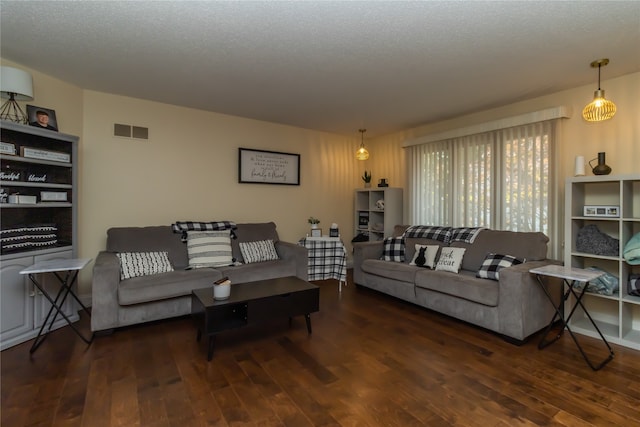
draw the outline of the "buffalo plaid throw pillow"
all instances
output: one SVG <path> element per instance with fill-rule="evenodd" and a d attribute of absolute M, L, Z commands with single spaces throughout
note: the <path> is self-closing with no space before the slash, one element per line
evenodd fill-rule
<path fill-rule="evenodd" d="M 230 230 L 230 236 L 232 239 L 236 239 L 235 230 L 237 229 L 237 225 L 231 221 L 204 222 L 186 221 L 177 221 L 171 225 L 171 226 L 174 233 L 181 233 L 181 240 L 186 243 L 188 239 L 188 231 L 209 231 Z"/>
<path fill-rule="evenodd" d="M 467 243 L 473 243 L 478 234 L 485 228 L 482 227 L 460 227 L 456 228 L 453 228 L 451 234 L 451 241 L 461 241 Z"/>
<path fill-rule="evenodd" d="M 411 226 L 406 229 L 403 235 L 406 238 L 423 238 L 442 241 L 447 244 L 451 241 L 452 231 L 451 227 L 434 226 L 414 225 L 416 226 Z"/>
<path fill-rule="evenodd" d="M 504 268 L 524 263 L 527 260 L 508 255 L 503 255 L 492 253 L 488 253 L 476 275 L 476 277 L 495 280 L 499 280 L 499 271 Z"/>
<path fill-rule="evenodd" d="M 389 237 L 384 239 L 383 246 L 383 255 L 382 259 L 386 261 L 403 262 L 405 259 L 405 241 L 403 237 Z"/>

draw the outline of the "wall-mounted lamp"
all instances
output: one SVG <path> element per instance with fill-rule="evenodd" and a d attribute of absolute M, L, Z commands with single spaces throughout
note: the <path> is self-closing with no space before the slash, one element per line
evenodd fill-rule
<path fill-rule="evenodd" d="M 0 97 L 8 100 L 0 108 L 0 118 L 19 123 L 27 124 L 29 119 L 16 101 L 29 101 L 33 100 L 33 88 L 32 77 L 29 73 L 22 70 L 5 66 L 0 67 Z"/>
<path fill-rule="evenodd" d="M 606 66 L 609 62 L 609 59 L 605 58 L 591 62 L 590 66 L 593 68 L 598 68 L 598 88 L 595 92 L 593 101 L 584 108 L 582 113 L 584 120 L 591 122 L 597 122 L 607 120 L 613 117 L 616 112 L 616 105 L 611 101 L 605 99 L 605 91 L 600 88 L 600 70 L 602 66 Z"/>
<path fill-rule="evenodd" d="M 366 129 L 358 129 L 361 134 L 361 143 L 359 148 L 356 152 L 356 159 L 359 160 L 367 160 L 369 157 L 369 153 L 366 149 L 364 145 L 364 134 L 366 131 Z"/>

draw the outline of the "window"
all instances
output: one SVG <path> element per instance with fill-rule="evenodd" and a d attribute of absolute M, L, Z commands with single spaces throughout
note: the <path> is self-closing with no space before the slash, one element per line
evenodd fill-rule
<path fill-rule="evenodd" d="M 422 144 L 409 146 L 409 158 L 410 208 L 409 219 L 412 224 L 462 226 L 479 226 L 496 229 L 516 231 L 540 231 L 550 236 L 551 230 L 551 216 L 552 154 L 555 130 L 555 120 L 550 120 Z"/>

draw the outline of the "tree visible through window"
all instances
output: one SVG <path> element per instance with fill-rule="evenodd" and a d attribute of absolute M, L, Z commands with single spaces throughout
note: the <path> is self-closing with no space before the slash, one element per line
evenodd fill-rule
<path fill-rule="evenodd" d="M 552 170 L 551 166 L 555 121 L 546 121 L 521 126 L 409 147 L 410 181 L 410 220 L 412 224 L 463 226 L 475 226 L 514 231 L 540 231 L 548 235 L 550 230 L 550 190 Z"/>

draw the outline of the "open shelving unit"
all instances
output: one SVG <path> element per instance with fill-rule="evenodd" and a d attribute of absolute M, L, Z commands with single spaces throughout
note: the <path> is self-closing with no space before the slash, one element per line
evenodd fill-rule
<path fill-rule="evenodd" d="M 611 296 L 603 295 L 587 292 L 583 301 L 592 317 L 609 342 L 640 350 L 640 297 L 629 295 L 627 291 L 627 283 L 630 274 L 640 274 L 640 265 L 629 265 L 623 257 L 623 249 L 632 236 L 640 232 L 640 173 L 631 175 L 580 177 L 566 179 L 565 191 L 565 264 L 581 268 L 596 266 L 619 278 L 619 291 Z M 620 241 L 618 254 L 600 255 L 577 251 L 576 244 L 578 233 L 581 228 L 592 224 L 596 225 L 600 231 Z M 570 323 L 572 331 L 594 337 L 599 336 L 588 320 L 583 310 L 578 307 Z M 619 217 L 600 216 L 585 216 L 584 205 L 595 206 L 611 206 L 618 207 Z"/>
<path fill-rule="evenodd" d="M 381 240 L 392 235 L 393 231 L 395 225 L 402 224 L 403 218 L 403 203 L 402 188 L 382 187 L 376 188 L 355 189 L 355 216 L 354 223 L 355 235 L 362 232 L 368 233 L 370 241 Z M 382 209 L 377 205 L 378 201 L 383 201 L 385 206 Z"/>

